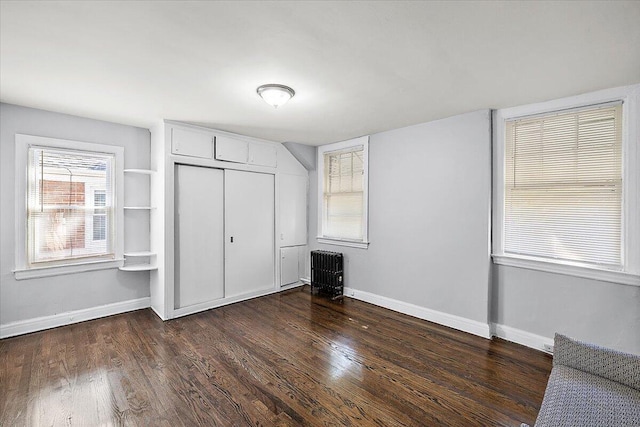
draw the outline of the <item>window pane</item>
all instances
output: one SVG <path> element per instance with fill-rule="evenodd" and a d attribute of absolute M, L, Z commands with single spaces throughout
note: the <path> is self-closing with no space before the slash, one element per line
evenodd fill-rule
<path fill-rule="evenodd" d="M 324 218 L 323 235 L 330 237 L 357 240 L 363 240 L 363 218 L 364 214 L 363 179 L 364 166 L 363 162 L 364 152 L 364 147 L 358 147 L 349 151 L 324 153 L 325 175 L 324 180 L 325 184 L 324 203 Z"/>
<path fill-rule="evenodd" d="M 93 215 L 93 241 L 103 240 L 107 239 L 106 238 L 106 215 Z"/>
<path fill-rule="evenodd" d="M 617 105 L 509 121 L 506 126 L 505 193 L 505 252 L 516 254 L 611 266 L 615 268 L 621 267 L 622 192 L 621 121 L 621 105 Z"/>
<path fill-rule="evenodd" d="M 358 240 L 363 238 L 362 230 L 363 231 L 362 223 L 363 219 L 363 200 L 362 193 L 350 193 L 348 194 L 339 194 L 327 196 L 325 203 L 327 210 L 326 226 L 325 235 L 328 237 L 333 237 Z"/>
<path fill-rule="evenodd" d="M 80 152 L 68 150 L 31 147 L 29 151 L 28 222 L 28 238 L 29 260 L 30 264 L 96 256 L 113 256 L 113 239 L 109 236 L 110 224 L 113 220 L 112 191 L 112 174 L 113 156 L 104 154 Z"/>

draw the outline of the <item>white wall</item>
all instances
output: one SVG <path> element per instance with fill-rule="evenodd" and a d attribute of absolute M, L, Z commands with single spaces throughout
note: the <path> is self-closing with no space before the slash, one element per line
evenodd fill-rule
<path fill-rule="evenodd" d="M 317 171 L 310 172 L 310 222 L 309 247 L 345 253 L 345 286 L 380 297 L 387 302 L 417 311 L 425 318 L 442 319 L 457 315 L 463 323 L 468 319 L 468 331 L 479 325 L 488 335 L 490 266 L 489 258 L 491 170 L 491 137 L 490 112 L 485 110 L 409 127 L 370 135 L 369 193 L 369 248 L 365 250 L 317 243 Z"/>
<path fill-rule="evenodd" d="M 116 305 L 149 296 L 149 272 L 124 272 L 112 269 L 26 280 L 16 281 L 12 272 L 14 267 L 15 229 L 14 207 L 15 203 L 14 185 L 15 179 L 14 161 L 15 157 L 15 133 L 121 146 L 125 148 L 125 168 L 149 168 L 150 135 L 148 130 L 139 128 L 44 111 L 7 104 L 0 104 L 0 198 L 1 202 L 0 211 L 0 325 L 5 331 L 17 323 L 24 323 L 39 317 L 58 315 L 69 311 L 84 310 L 83 315 L 87 315 L 86 310 L 110 304 Z"/>

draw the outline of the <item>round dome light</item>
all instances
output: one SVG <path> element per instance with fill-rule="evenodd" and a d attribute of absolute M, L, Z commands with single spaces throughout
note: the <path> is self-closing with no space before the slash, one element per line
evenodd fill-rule
<path fill-rule="evenodd" d="M 267 103 L 275 108 L 277 108 L 284 104 L 288 101 L 295 95 L 295 91 L 291 88 L 287 86 L 278 84 L 266 84 L 258 87 L 257 92 L 263 99 Z"/>

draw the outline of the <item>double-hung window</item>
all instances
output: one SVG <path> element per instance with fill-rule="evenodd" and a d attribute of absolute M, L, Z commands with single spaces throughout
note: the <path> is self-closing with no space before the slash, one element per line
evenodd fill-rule
<path fill-rule="evenodd" d="M 16 135 L 17 198 L 17 234 L 16 277 L 21 278 L 43 276 L 78 271 L 78 267 L 86 271 L 86 264 L 92 264 L 93 268 L 119 265 L 114 263 L 121 257 L 121 235 L 118 231 L 122 222 L 117 179 L 121 167 L 123 150 L 119 147 L 22 135 Z"/>
<path fill-rule="evenodd" d="M 638 276 L 640 266 L 638 245 L 640 238 L 638 204 L 638 143 L 635 129 L 637 117 L 632 114 L 637 100 L 633 90 L 630 95 L 612 99 L 596 99 L 586 104 L 521 115 L 504 110 L 498 112 L 498 126 L 499 180 L 497 217 L 501 220 L 498 224 L 493 258 L 499 263 L 631 284 L 640 284 Z"/>
<path fill-rule="evenodd" d="M 368 246 L 368 228 L 367 224 L 368 210 L 368 137 L 362 137 L 347 141 L 318 147 L 319 195 L 319 231 L 318 240 L 323 243 L 327 243 L 364 248 Z"/>

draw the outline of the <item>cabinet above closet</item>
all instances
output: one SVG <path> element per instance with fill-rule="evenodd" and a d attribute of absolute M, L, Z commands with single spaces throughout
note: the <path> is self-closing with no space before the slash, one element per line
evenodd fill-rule
<path fill-rule="evenodd" d="M 190 130 L 177 128 L 171 128 L 171 153 L 174 155 L 206 159 L 214 159 L 220 161 L 277 168 L 277 149 L 272 144 L 258 141 L 251 141 L 240 137 L 236 137 L 204 131 L 197 129 Z"/>

